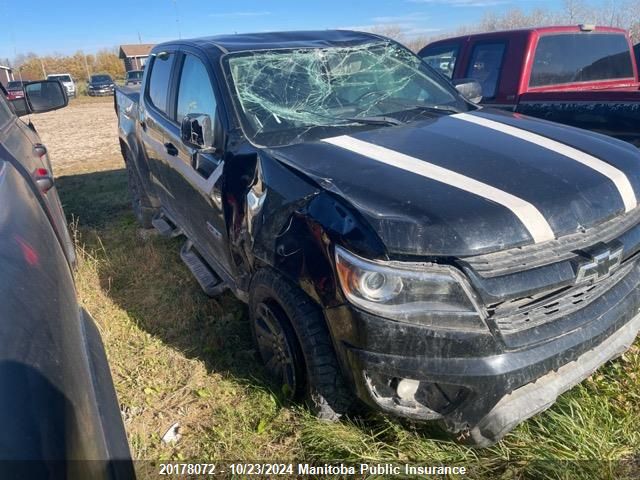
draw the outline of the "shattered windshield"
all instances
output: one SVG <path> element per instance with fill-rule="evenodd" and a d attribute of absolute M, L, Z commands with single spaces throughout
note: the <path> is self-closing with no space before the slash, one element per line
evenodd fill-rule
<path fill-rule="evenodd" d="M 256 143 L 270 146 L 314 139 L 345 133 L 356 128 L 369 128 L 400 124 L 430 115 L 440 115 L 469 110 L 468 106 L 451 87 L 426 67 L 418 57 L 404 48 L 389 42 L 377 42 L 357 46 L 290 50 L 244 52 L 227 56 L 231 90 L 235 95 L 245 134 Z M 347 132 L 335 132 L 341 128 Z"/>

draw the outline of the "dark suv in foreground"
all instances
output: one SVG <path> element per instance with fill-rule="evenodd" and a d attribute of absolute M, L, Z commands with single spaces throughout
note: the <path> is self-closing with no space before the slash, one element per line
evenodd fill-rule
<path fill-rule="evenodd" d="M 129 480 L 135 477 L 121 415 L 100 333 L 89 313 L 78 304 L 73 275 L 75 254 L 53 176 L 49 155 L 31 122 L 25 123 L 17 117 L 64 107 L 68 101 L 63 85 L 56 81 L 24 82 L 24 98 L 7 102 L 4 90 L 0 87 L 0 267 L 0 479 L 60 479 Z"/>
<path fill-rule="evenodd" d="M 248 304 L 253 335 L 267 370 L 294 396 L 305 396 L 318 415 L 332 420 L 353 409 L 354 394 L 369 405 L 389 413 L 418 420 L 438 420 L 449 430 L 477 445 L 490 445 L 526 418 L 550 406 L 559 395 L 629 347 L 640 327 L 640 269 L 636 260 L 640 245 L 640 151 L 627 143 L 574 128 L 473 105 L 409 50 L 385 37 L 346 31 L 320 31 L 233 35 L 169 42 L 154 47 L 139 90 L 117 89 L 116 98 L 121 148 L 129 175 L 134 211 L 142 224 L 169 236 L 186 236 L 181 256 L 207 294 L 216 295 L 227 289 Z"/>

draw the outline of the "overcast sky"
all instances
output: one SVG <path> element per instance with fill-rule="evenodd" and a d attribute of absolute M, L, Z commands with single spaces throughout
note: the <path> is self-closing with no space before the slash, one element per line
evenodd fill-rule
<path fill-rule="evenodd" d="M 454 30 L 459 26 L 480 20 L 486 11 L 501 12 L 517 5 L 527 11 L 536 7 L 561 8 L 562 0 L 376 0 L 360 1 L 338 0 L 231 0 L 227 1 L 199 0 L 27 0 L 23 3 L 15 0 L 0 0 L 0 8 L 3 13 L 3 26 L 0 30 L 0 58 L 13 58 L 16 53 L 34 52 L 38 54 L 72 53 L 80 49 L 89 54 L 101 48 L 117 46 L 124 43 L 153 43 L 173 39 L 238 32 L 342 28 L 365 29 L 375 25 L 400 25 L 412 35 L 426 35 Z"/>

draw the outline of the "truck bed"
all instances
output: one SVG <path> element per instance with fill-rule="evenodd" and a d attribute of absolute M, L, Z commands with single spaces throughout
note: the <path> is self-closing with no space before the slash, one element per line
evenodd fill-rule
<path fill-rule="evenodd" d="M 138 115 L 138 108 L 140 97 L 140 87 L 138 86 L 129 87 L 121 86 L 116 86 L 114 97 L 114 106 L 116 114 L 119 118 L 120 128 L 124 128 L 131 132 L 135 131 L 135 125 L 131 125 L 136 119 Z"/>

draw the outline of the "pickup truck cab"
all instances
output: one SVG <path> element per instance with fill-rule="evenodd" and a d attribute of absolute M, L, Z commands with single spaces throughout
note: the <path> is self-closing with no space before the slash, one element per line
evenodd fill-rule
<path fill-rule="evenodd" d="M 424 47 L 418 54 L 432 67 L 455 82 L 465 79 L 476 79 L 482 86 L 482 104 L 517 112 L 603 133 L 640 145 L 640 86 L 633 48 L 626 31 L 610 27 L 566 26 L 484 33 L 440 40 Z"/>
<path fill-rule="evenodd" d="M 144 70 L 131 70 L 126 73 L 125 84 L 127 86 L 139 85 L 141 82 L 144 72 Z"/>
<path fill-rule="evenodd" d="M 628 348 L 640 327 L 640 269 L 636 261 L 640 245 L 640 151 L 625 142 L 570 127 L 473 105 L 408 49 L 383 36 L 347 31 L 310 31 L 219 36 L 163 43 L 153 48 L 140 91 L 117 87 L 115 107 L 134 211 L 144 227 L 154 226 L 164 235 L 186 237 L 181 256 L 206 293 L 213 297 L 228 289 L 247 304 L 257 350 L 281 391 L 304 398 L 321 418 L 335 419 L 352 410 L 355 397 L 378 410 L 418 420 L 435 420 L 475 445 L 488 445 L 498 440 L 522 420 L 550 406 L 558 395 Z"/>
<path fill-rule="evenodd" d="M 68 98 L 76 98 L 76 85 L 71 75 L 67 73 L 62 74 L 49 74 L 47 77 L 48 80 L 54 80 L 58 81 L 65 87 Z"/>

